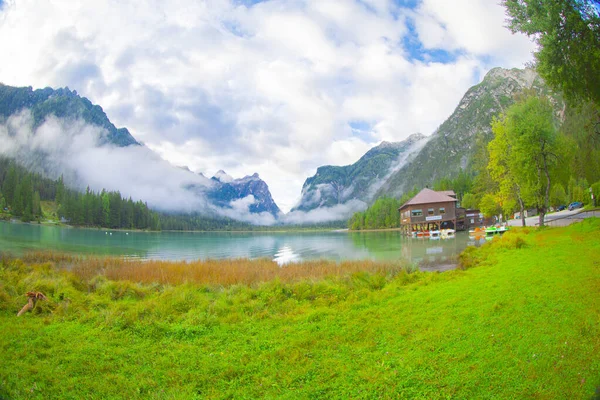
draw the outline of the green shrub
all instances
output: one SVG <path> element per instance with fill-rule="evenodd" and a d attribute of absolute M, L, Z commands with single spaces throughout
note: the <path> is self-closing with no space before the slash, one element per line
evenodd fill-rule
<path fill-rule="evenodd" d="M 481 252 L 482 252 L 480 248 L 469 246 L 459 255 L 459 268 L 465 270 L 479 265 L 483 259 Z"/>
<path fill-rule="evenodd" d="M 524 238 L 524 235 L 519 232 L 508 231 L 500 237 L 495 239 L 493 245 L 498 248 L 509 249 L 518 249 L 522 248 L 527 247 L 527 243 Z"/>

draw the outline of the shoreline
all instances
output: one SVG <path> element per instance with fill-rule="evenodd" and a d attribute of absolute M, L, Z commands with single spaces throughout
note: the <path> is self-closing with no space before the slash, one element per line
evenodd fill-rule
<path fill-rule="evenodd" d="M 24 222 L 18 218 L 12 217 L 8 219 L 0 219 L 0 222 L 34 225 L 53 226 L 62 228 L 94 230 L 102 231 L 119 232 L 159 233 L 163 232 L 176 233 L 260 233 L 303 233 L 326 232 L 349 232 L 348 229 L 331 228 L 297 229 L 282 229 L 272 230 L 268 229 L 246 230 L 149 230 L 121 228 L 113 228 L 85 226 L 72 225 L 52 220 Z"/>
<path fill-rule="evenodd" d="M 370 232 L 376 232 L 395 231 L 401 231 L 401 228 L 399 227 L 395 228 L 381 228 L 369 229 L 365 229 L 357 230 L 347 229 L 347 231 L 351 233 Z"/>

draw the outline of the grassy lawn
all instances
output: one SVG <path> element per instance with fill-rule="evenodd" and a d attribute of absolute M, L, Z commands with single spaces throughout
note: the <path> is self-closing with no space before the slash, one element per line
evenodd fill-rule
<path fill-rule="evenodd" d="M 532 231 L 516 229 L 480 248 L 469 248 L 461 257 L 464 269 L 442 273 L 427 273 L 388 268 L 355 270 L 326 277 L 278 276 L 266 282 L 207 284 L 191 275 L 187 283 L 154 283 L 119 280 L 114 268 L 98 268 L 96 272 L 111 271 L 110 280 L 81 266 L 86 260 L 27 260 L 3 259 L 0 268 L 0 398 L 84 398 L 88 399 L 123 398 L 324 398 L 591 399 L 600 383 L 600 219 L 590 219 L 570 227 Z M 26 302 L 24 292 L 40 289 L 50 299 L 18 319 L 15 314 Z M 127 279 L 137 280 L 128 268 Z"/>

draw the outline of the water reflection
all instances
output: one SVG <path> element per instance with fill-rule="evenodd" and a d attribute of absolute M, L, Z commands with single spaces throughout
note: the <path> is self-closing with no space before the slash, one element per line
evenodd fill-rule
<path fill-rule="evenodd" d="M 48 249 L 60 251 L 126 256 L 147 259 L 181 260 L 236 258 L 269 258 L 281 264 L 297 261 L 317 259 L 342 260 L 353 259 L 397 260 L 404 259 L 414 262 L 442 262 L 453 258 L 468 245 L 468 235 L 459 232 L 455 238 L 438 240 L 406 238 L 396 231 L 374 232 L 349 232 L 345 231 L 300 233 L 231 233 L 150 232 L 128 232 L 70 228 L 1 222 L 0 227 L 0 250 L 13 252 L 19 254 L 28 250 L 43 250 Z"/>
<path fill-rule="evenodd" d="M 279 265 L 283 265 L 288 263 L 300 261 L 300 255 L 294 252 L 292 248 L 288 246 L 284 246 L 276 252 L 273 260 L 279 264 Z"/>

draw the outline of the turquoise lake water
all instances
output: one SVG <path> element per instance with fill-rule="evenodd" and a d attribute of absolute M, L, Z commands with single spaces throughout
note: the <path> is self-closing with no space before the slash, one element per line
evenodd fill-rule
<path fill-rule="evenodd" d="M 221 232 L 131 232 L 73 228 L 6 222 L 0 222 L 0 250 L 18 255 L 31 250 L 53 250 L 70 252 L 125 256 L 146 259 L 179 260 L 241 258 L 270 258 L 280 263 L 316 259 L 344 260 L 351 259 L 367 259 L 384 260 L 405 259 L 414 262 L 444 262 L 462 251 L 470 242 L 467 234 L 459 231 L 454 239 L 436 240 L 406 238 L 397 231 L 373 232 L 350 232 L 346 231 L 312 232 L 225 233 Z"/>

